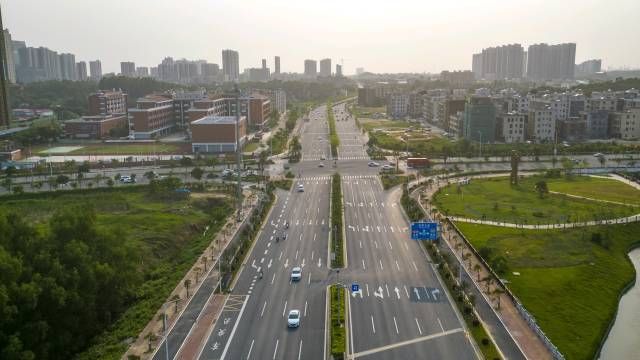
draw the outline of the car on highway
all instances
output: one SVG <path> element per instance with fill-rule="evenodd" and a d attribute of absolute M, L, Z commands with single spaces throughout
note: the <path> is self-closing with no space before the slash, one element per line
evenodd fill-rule
<path fill-rule="evenodd" d="M 298 184 L 297 189 L 298 192 L 304 192 L 304 185 L 302 184 Z"/>
<path fill-rule="evenodd" d="M 320 168 L 325 167 L 325 164 L 321 162 L 321 163 L 318 164 L 318 167 L 322 167 Z"/>
<path fill-rule="evenodd" d="M 287 324 L 289 328 L 296 328 L 300 326 L 300 312 L 301 311 L 293 309 L 295 310 L 290 310 L 287 319 Z"/>
<path fill-rule="evenodd" d="M 291 281 L 300 281 L 302 276 L 301 271 L 302 273 L 302 271 L 301 267 L 294 267 L 291 272 L 291 277 L 290 275 Z"/>
<path fill-rule="evenodd" d="M 600 153 L 595 153 L 593 156 L 597 158 L 604 157 L 604 154 Z"/>
<path fill-rule="evenodd" d="M 380 165 L 376 162 L 372 161 L 371 160 L 368 164 L 369 167 L 376 167 Z"/>
<path fill-rule="evenodd" d="M 387 164 L 386 164 L 382 166 L 382 170 L 388 171 L 393 170 L 393 167 L 391 165 Z"/>
<path fill-rule="evenodd" d="M 123 176 L 120 178 L 120 182 L 123 183 L 136 183 L 135 178 L 134 178 L 130 176 Z"/>

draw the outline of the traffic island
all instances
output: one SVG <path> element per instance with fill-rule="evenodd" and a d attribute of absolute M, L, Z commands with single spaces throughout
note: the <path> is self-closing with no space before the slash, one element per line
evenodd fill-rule
<path fill-rule="evenodd" d="M 329 286 L 330 302 L 329 308 L 330 312 L 329 316 L 330 322 L 330 352 L 333 359 L 337 360 L 341 360 L 345 358 L 346 350 L 346 332 L 345 315 L 346 311 L 345 304 L 345 299 L 348 295 L 342 285 L 337 284 Z"/>
<path fill-rule="evenodd" d="M 341 187 L 341 175 L 337 173 L 332 176 L 331 199 L 331 233 L 330 240 L 331 266 L 333 268 L 341 268 L 345 266 L 344 231 L 342 194 Z"/>

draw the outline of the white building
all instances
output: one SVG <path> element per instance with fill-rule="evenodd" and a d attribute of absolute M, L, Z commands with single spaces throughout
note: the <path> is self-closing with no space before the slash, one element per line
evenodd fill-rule
<path fill-rule="evenodd" d="M 510 112 L 505 114 L 502 118 L 502 133 L 505 143 L 515 143 L 524 142 L 525 138 L 526 124 L 526 116 L 521 113 Z"/>
<path fill-rule="evenodd" d="M 409 107 L 409 94 L 390 94 L 387 100 L 387 113 L 390 117 L 395 118 L 401 118 L 407 116 Z"/>
<path fill-rule="evenodd" d="M 542 103 L 535 103 L 535 105 L 531 107 L 528 113 L 527 126 L 527 138 L 536 142 L 536 143 L 547 142 L 551 142 L 555 140 L 556 124 L 555 118 L 552 110 L 549 106 Z"/>

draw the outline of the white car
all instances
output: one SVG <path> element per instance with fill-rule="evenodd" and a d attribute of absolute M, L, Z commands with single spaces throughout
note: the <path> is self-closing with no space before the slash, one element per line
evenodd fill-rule
<path fill-rule="evenodd" d="M 318 167 L 322 167 L 320 168 L 325 167 L 325 164 L 321 162 L 322 163 L 319 163 Z"/>
<path fill-rule="evenodd" d="M 391 170 L 394 168 L 391 165 L 387 164 L 386 164 L 382 166 L 382 169 L 385 170 Z"/>
<path fill-rule="evenodd" d="M 596 153 L 592 156 L 599 158 L 599 157 L 603 157 L 605 155 L 601 153 Z"/>
<path fill-rule="evenodd" d="M 302 270 L 301 267 L 294 267 L 291 272 L 291 277 L 290 275 L 291 281 L 297 281 L 301 280 L 302 274 L 301 275 Z"/>
<path fill-rule="evenodd" d="M 290 310 L 287 319 L 287 324 L 289 328 L 296 328 L 300 326 L 300 311 L 298 310 Z"/>
<path fill-rule="evenodd" d="M 303 184 L 299 184 L 297 188 L 297 191 L 300 192 L 304 192 L 304 188 Z"/>
<path fill-rule="evenodd" d="M 372 161 L 371 160 L 368 164 L 369 167 L 376 167 L 380 165 L 376 162 Z"/>

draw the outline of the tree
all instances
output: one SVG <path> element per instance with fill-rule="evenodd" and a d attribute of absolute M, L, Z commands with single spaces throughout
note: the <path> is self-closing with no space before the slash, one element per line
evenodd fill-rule
<path fill-rule="evenodd" d="M 539 181 L 535 183 L 535 190 L 536 190 L 538 194 L 541 199 L 545 196 L 543 195 L 549 192 L 548 187 L 546 181 L 542 180 Z"/>
<path fill-rule="evenodd" d="M 15 194 L 19 195 L 24 193 L 24 189 L 22 185 L 15 185 L 12 190 L 14 194 Z"/>
<path fill-rule="evenodd" d="M 109 188 L 110 186 L 110 188 L 114 186 L 114 184 L 115 184 L 113 179 L 109 178 L 108 177 L 106 183 Z"/>
<path fill-rule="evenodd" d="M 191 280 L 189 279 L 185 279 L 183 283 L 186 290 L 186 297 L 188 298 L 190 296 L 189 293 L 189 288 L 191 284 Z"/>
<path fill-rule="evenodd" d="M 204 173 L 204 171 L 199 167 L 194 167 L 191 172 L 191 176 L 197 180 L 201 180 Z"/>
<path fill-rule="evenodd" d="M 604 167 L 606 162 L 606 157 L 603 155 L 602 155 L 598 157 L 598 159 L 600 163 L 601 167 Z"/>
<path fill-rule="evenodd" d="M 493 291 L 493 295 L 496 297 L 497 301 L 497 309 L 500 310 L 501 304 L 501 295 L 505 293 L 505 292 L 502 288 L 498 287 L 495 287 Z"/>
<path fill-rule="evenodd" d="M 480 271 L 482 267 L 481 268 L 480 264 L 476 263 L 475 265 L 474 263 L 473 270 L 476 272 L 477 276 L 477 280 L 480 281 Z"/>
<path fill-rule="evenodd" d="M 56 183 L 59 185 L 64 185 L 68 183 L 70 179 L 68 176 L 61 174 L 56 177 Z"/>
<path fill-rule="evenodd" d="M 13 182 L 11 178 L 7 177 L 8 178 L 3 179 L 1 183 L 1 186 L 4 187 L 7 192 L 11 192 L 11 190 Z"/>

